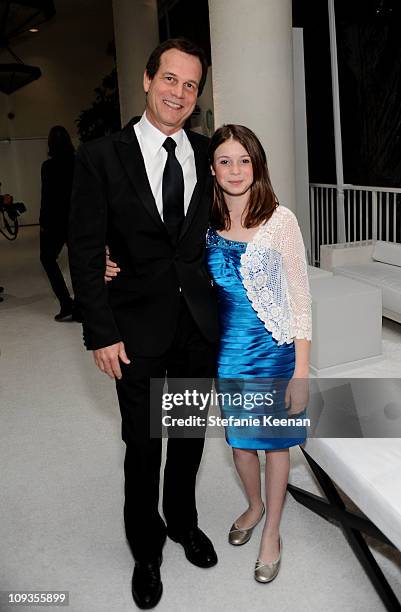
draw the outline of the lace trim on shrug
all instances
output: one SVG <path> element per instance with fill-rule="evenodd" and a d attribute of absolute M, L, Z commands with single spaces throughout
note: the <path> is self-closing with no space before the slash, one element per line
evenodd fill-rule
<path fill-rule="evenodd" d="M 279 345 L 292 342 L 296 337 L 311 340 L 312 334 L 311 300 L 304 245 L 301 232 L 294 213 L 280 204 L 266 224 L 260 227 L 241 257 L 241 273 L 248 298 L 257 314 Z"/>

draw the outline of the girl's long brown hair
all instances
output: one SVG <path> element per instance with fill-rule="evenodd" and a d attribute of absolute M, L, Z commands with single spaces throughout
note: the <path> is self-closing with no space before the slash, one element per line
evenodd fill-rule
<path fill-rule="evenodd" d="M 248 203 L 245 209 L 242 222 L 244 227 L 249 228 L 256 227 L 269 219 L 279 204 L 278 200 L 273 190 L 269 174 L 265 152 L 259 140 L 251 130 L 241 125 L 227 124 L 217 129 L 211 139 L 209 147 L 209 159 L 212 166 L 214 162 L 214 153 L 219 146 L 226 141 L 232 139 L 238 142 L 245 148 L 251 159 L 253 174 L 253 181 L 250 191 Z M 229 230 L 231 226 L 229 211 L 224 198 L 224 193 L 214 177 L 214 195 L 211 213 L 211 225 L 216 229 Z"/>

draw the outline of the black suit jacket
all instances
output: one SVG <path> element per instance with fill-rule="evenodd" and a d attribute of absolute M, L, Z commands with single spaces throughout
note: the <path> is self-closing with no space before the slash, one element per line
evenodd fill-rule
<path fill-rule="evenodd" d="M 148 180 L 143 159 L 131 120 L 122 131 L 107 137 L 82 145 L 77 153 L 71 207 L 69 245 L 70 268 L 74 291 L 84 321 L 84 342 L 88 349 L 101 348 L 123 340 L 129 355 L 158 356 L 168 349 L 174 336 L 181 294 L 185 298 L 193 317 L 207 340 L 214 342 L 218 339 L 217 306 L 214 291 L 204 264 L 205 252 L 205 239 L 212 196 L 212 183 L 207 156 L 208 139 L 188 130 L 187 135 L 194 151 L 197 177 L 197 181 L 178 241 L 173 243 L 159 214 Z M 111 256 L 121 268 L 119 276 L 106 286 L 104 279 L 106 243 L 110 248 Z"/>

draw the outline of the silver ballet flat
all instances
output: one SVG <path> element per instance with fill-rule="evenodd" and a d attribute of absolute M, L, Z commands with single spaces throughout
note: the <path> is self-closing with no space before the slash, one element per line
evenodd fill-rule
<path fill-rule="evenodd" d="M 263 583 L 267 583 L 272 581 L 277 575 L 279 571 L 280 567 L 281 558 L 282 550 L 282 540 L 280 535 L 279 540 L 279 557 L 274 561 L 270 563 L 265 564 L 258 559 L 255 564 L 254 577 L 258 582 Z"/>
<path fill-rule="evenodd" d="M 232 524 L 228 537 L 229 543 L 235 546 L 239 546 L 245 544 L 250 540 L 252 533 L 254 529 L 261 520 L 265 512 L 265 507 L 263 503 L 261 514 L 254 524 L 247 528 L 239 528 L 236 522 Z"/>

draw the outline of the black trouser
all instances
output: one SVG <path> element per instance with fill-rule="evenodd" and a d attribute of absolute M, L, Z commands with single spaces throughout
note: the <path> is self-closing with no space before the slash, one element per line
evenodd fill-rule
<path fill-rule="evenodd" d="M 168 439 L 163 492 L 163 511 L 167 526 L 158 512 L 160 470 L 162 442 L 160 438 L 150 438 L 150 405 L 150 378 L 164 378 L 165 374 L 172 378 L 213 378 L 215 374 L 215 363 L 216 345 L 206 341 L 198 329 L 182 299 L 175 337 L 169 350 L 160 357 L 142 357 L 131 353 L 126 345 L 128 357 L 132 360 L 130 365 L 122 365 L 122 379 L 116 383 L 122 419 L 122 436 L 126 446 L 124 469 L 125 475 L 125 495 L 124 516 L 126 535 L 134 557 L 141 560 L 156 558 L 160 553 L 167 534 L 178 537 L 198 524 L 195 496 L 195 484 L 204 444 L 204 438 L 172 438 Z"/>
<path fill-rule="evenodd" d="M 57 262 L 57 259 L 66 241 L 65 232 L 47 229 L 40 232 L 40 260 L 47 275 L 55 295 L 60 303 L 61 308 L 68 309 L 71 305 L 71 298 L 63 276 Z"/>

